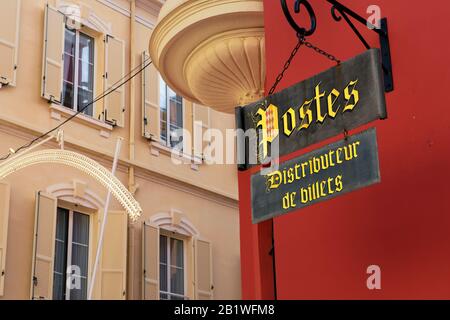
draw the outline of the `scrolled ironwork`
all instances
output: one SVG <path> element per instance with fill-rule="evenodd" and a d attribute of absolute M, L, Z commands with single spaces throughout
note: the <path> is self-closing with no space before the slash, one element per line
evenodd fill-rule
<path fill-rule="evenodd" d="M 316 31 L 317 21 L 315 13 L 310 3 L 306 0 L 296 0 L 294 4 L 294 12 L 298 14 L 301 10 L 302 4 L 306 9 L 309 15 L 310 20 L 311 24 L 309 29 L 304 28 L 298 25 L 294 19 L 291 13 L 287 4 L 286 0 L 281 0 L 281 3 L 284 14 L 288 22 L 291 26 L 297 33 L 300 36 L 306 37 L 311 35 Z"/>
<path fill-rule="evenodd" d="M 342 20 L 342 13 L 336 6 L 332 6 L 331 9 L 331 14 L 334 20 L 339 22 L 340 21 Z M 335 12 L 337 12 L 341 15 L 336 15 L 338 14 Z"/>

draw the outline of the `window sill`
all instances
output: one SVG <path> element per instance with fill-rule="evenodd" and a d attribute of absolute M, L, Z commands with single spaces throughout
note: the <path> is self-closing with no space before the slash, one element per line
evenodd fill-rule
<path fill-rule="evenodd" d="M 150 150 L 152 155 L 155 156 L 159 156 L 161 153 L 168 156 L 172 156 L 172 153 L 174 153 L 177 159 L 181 161 L 186 164 L 191 164 L 191 169 L 195 171 L 199 171 L 198 165 L 203 164 L 203 160 L 201 156 L 192 155 L 184 153 L 178 154 L 177 153 L 173 152 L 174 150 L 173 149 L 161 144 L 162 143 L 155 141 L 149 142 L 150 146 Z"/>
<path fill-rule="evenodd" d="M 83 123 L 95 129 L 99 129 L 101 137 L 109 138 L 111 133 L 113 129 L 113 126 L 106 123 L 100 120 L 98 120 L 90 116 L 83 114 L 78 114 L 73 120 L 78 122 Z M 77 113 L 73 110 L 54 103 L 50 103 L 51 118 L 56 120 L 61 121 L 61 117 L 67 118 Z"/>

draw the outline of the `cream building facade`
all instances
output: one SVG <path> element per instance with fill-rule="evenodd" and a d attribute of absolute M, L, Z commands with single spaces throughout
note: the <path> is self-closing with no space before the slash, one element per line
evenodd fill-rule
<path fill-rule="evenodd" d="M 194 138 L 208 128 L 223 130 L 234 127 L 234 117 L 186 100 L 175 94 L 164 82 L 152 64 L 139 73 L 150 60 L 148 45 L 163 2 L 158 0 L 2 0 L 0 5 L 0 155 L 6 154 L 60 124 L 108 89 L 113 92 L 85 108 L 84 112 L 63 126 L 64 149 L 88 157 L 110 171 L 117 138 L 123 138 L 116 176 L 127 187 L 142 208 L 142 214 L 136 222 L 130 220 L 117 199 L 111 200 L 105 232 L 104 244 L 94 288 L 94 299 L 237 299 L 241 298 L 237 177 L 236 165 L 207 165 L 204 154 L 192 151 Z M 0 181 L 0 299 L 86 299 L 91 279 L 107 191 L 95 177 L 68 165 L 44 162 L 18 169 Z M 183 145 L 182 164 L 177 166 L 171 159 L 171 149 L 176 143 Z M 38 147 L 35 151 L 61 148 L 62 144 L 53 139 Z M 137 76 L 115 90 L 115 85 L 131 73 Z M 175 132 L 182 127 L 190 134 L 181 139 Z M 206 135 L 203 147 L 209 143 Z"/>

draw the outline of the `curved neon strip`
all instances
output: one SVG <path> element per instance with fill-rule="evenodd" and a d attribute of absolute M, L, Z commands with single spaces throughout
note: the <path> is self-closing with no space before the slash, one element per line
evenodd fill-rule
<path fill-rule="evenodd" d="M 133 221 L 138 219 L 142 211 L 141 207 L 124 185 L 104 167 L 97 162 L 81 154 L 70 151 L 57 149 L 47 149 L 38 151 L 21 156 L 11 160 L 0 166 L 0 180 L 13 173 L 28 166 L 45 163 L 53 163 L 65 165 L 75 168 L 91 176 L 106 188 L 110 190 L 113 195 L 119 202 L 127 212 Z"/>

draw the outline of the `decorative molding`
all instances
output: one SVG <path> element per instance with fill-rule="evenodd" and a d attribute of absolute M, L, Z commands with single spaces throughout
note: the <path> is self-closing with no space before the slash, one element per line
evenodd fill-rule
<path fill-rule="evenodd" d="M 105 167 L 112 167 L 112 162 L 113 156 L 104 152 L 99 151 L 98 149 L 94 150 L 89 148 L 84 147 L 75 143 L 69 138 L 64 137 L 65 149 L 70 149 L 77 152 L 83 152 L 87 156 L 88 156 Z M 0 132 L 27 141 L 34 139 L 38 135 L 42 134 L 43 132 L 32 129 L 29 127 L 24 127 L 16 123 L 4 122 L 5 120 L 0 117 Z M 117 172 L 128 173 L 128 164 L 119 161 Z M 52 140 L 45 143 L 43 147 L 56 149 L 61 146 L 55 141 Z"/>
<path fill-rule="evenodd" d="M 159 15 L 158 22 L 162 20 L 173 11 L 187 2 L 189 2 L 189 0 L 168 0 L 166 1 L 165 1 L 164 5 L 161 10 Z"/>
<path fill-rule="evenodd" d="M 71 183 L 63 183 L 55 184 L 46 188 L 46 192 L 52 195 L 61 200 L 80 205 L 95 210 L 99 210 L 104 207 L 104 203 L 100 196 L 88 188 L 85 189 L 83 195 L 81 196 L 76 195 L 75 184 L 75 180 Z"/>
<path fill-rule="evenodd" d="M 166 212 L 158 213 L 152 216 L 149 220 L 150 224 L 158 227 L 162 229 L 184 235 L 190 237 L 199 237 L 200 235 L 198 230 L 181 211 L 175 209 L 171 209 L 170 212 Z"/>
<path fill-rule="evenodd" d="M 101 131 L 111 132 L 114 128 L 112 126 L 100 120 L 98 120 L 90 116 L 80 113 L 73 119 L 79 122 L 81 122 L 97 129 L 99 129 L 101 135 Z M 50 107 L 50 115 L 53 119 L 57 120 L 61 120 L 61 115 L 67 118 L 76 114 L 76 111 L 59 105 L 51 102 Z M 55 114 L 59 114 L 59 119 L 57 115 Z"/>
<path fill-rule="evenodd" d="M 152 156 L 159 157 L 160 153 L 160 151 L 156 148 L 155 148 L 152 146 L 150 146 L 150 152 Z"/>
<path fill-rule="evenodd" d="M 79 3 L 75 1 L 65 0 L 57 0 L 57 6 L 58 10 L 62 12 L 67 18 L 72 20 L 78 23 L 86 26 L 100 33 L 105 34 L 112 34 L 112 24 L 108 22 L 103 21 L 89 6 L 83 3 Z"/>
<path fill-rule="evenodd" d="M 120 13 L 128 17 L 130 17 L 131 16 L 130 11 L 128 8 L 124 8 L 116 3 L 114 0 L 97 0 L 97 1 L 114 10 L 115 11 Z"/>
<path fill-rule="evenodd" d="M 174 152 L 174 149 L 168 147 L 160 143 L 155 141 L 151 141 L 149 144 L 150 146 L 150 150 L 151 154 L 155 156 L 159 156 L 161 153 L 169 157 L 172 157 L 172 153 Z M 183 153 L 178 152 L 175 155 L 178 161 L 182 162 L 183 164 L 187 164 L 194 163 L 201 164 L 203 163 L 202 158 L 194 155 L 190 155 L 183 152 Z"/>
<path fill-rule="evenodd" d="M 60 121 L 61 121 L 61 114 L 59 112 L 51 111 L 50 113 L 50 117 L 55 120 Z"/>
<path fill-rule="evenodd" d="M 111 0 L 96 0 L 99 2 L 117 12 L 127 17 L 131 17 L 131 14 L 129 8 L 125 8 L 117 4 L 115 1 Z M 136 14 L 136 22 L 140 23 L 141 24 L 150 29 L 154 29 L 155 25 L 155 22 L 149 20 Z M 156 17 L 155 20 L 156 22 Z"/>
<path fill-rule="evenodd" d="M 151 22 L 151 21 L 139 16 L 140 15 L 136 15 L 136 22 L 137 22 L 146 27 L 152 30 L 154 29 L 155 25 L 155 23 Z"/>
<path fill-rule="evenodd" d="M 111 136 L 111 132 L 110 131 L 100 130 L 100 136 L 104 137 L 105 138 L 109 138 Z"/>
<path fill-rule="evenodd" d="M 156 16 L 158 16 L 161 9 L 161 8 L 165 2 L 165 0 L 164 1 L 158 0 L 136 0 L 136 7 L 138 7 Z"/>
<path fill-rule="evenodd" d="M 176 180 L 168 179 L 162 172 L 160 174 L 146 170 L 142 170 L 141 168 L 136 168 L 135 175 L 137 177 L 154 183 L 160 185 L 191 195 L 195 197 L 201 198 L 214 203 L 227 207 L 234 209 L 238 209 L 239 206 L 238 199 L 233 198 L 233 196 L 229 195 L 225 195 L 222 193 L 218 192 L 212 188 L 207 188 L 199 186 L 180 180 Z"/>
<path fill-rule="evenodd" d="M 121 182 L 118 178 L 113 175 L 104 167 L 97 162 L 79 153 L 65 150 L 55 149 L 47 149 L 24 154 L 18 154 L 2 163 L 0 167 L 0 180 L 15 172 L 24 168 L 38 164 L 48 163 L 65 165 L 81 171 L 89 175 L 97 181 L 104 187 L 110 190 L 113 195 L 127 212 L 133 221 L 137 220 L 141 214 L 142 210 L 139 204 L 133 196 Z"/>
<path fill-rule="evenodd" d="M 84 197 L 85 191 L 86 193 L 87 183 L 84 182 L 76 179 L 74 179 L 73 182 L 74 195 L 77 197 Z"/>
<path fill-rule="evenodd" d="M 235 209 L 238 208 L 238 200 L 236 195 L 224 193 L 224 191 L 216 190 L 210 186 L 206 186 L 190 183 L 181 179 L 153 170 L 143 163 L 124 159 L 119 159 L 119 165 L 117 169 L 118 172 L 127 173 L 128 167 L 134 165 L 136 177 L 137 177 L 189 194 Z M 0 132 L 28 141 L 45 132 L 44 129 L 39 128 L 12 118 L 7 117 L 4 115 L 0 115 Z M 110 167 L 112 162 L 113 154 L 97 148 L 94 149 L 87 144 L 66 136 L 65 139 L 65 149 L 70 148 L 78 152 L 82 152 L 99 163 L 106 167 Z M 46 143 L 44 146 L 48 148 L 57 148 L 58 144 L 53 141 Z"/>

